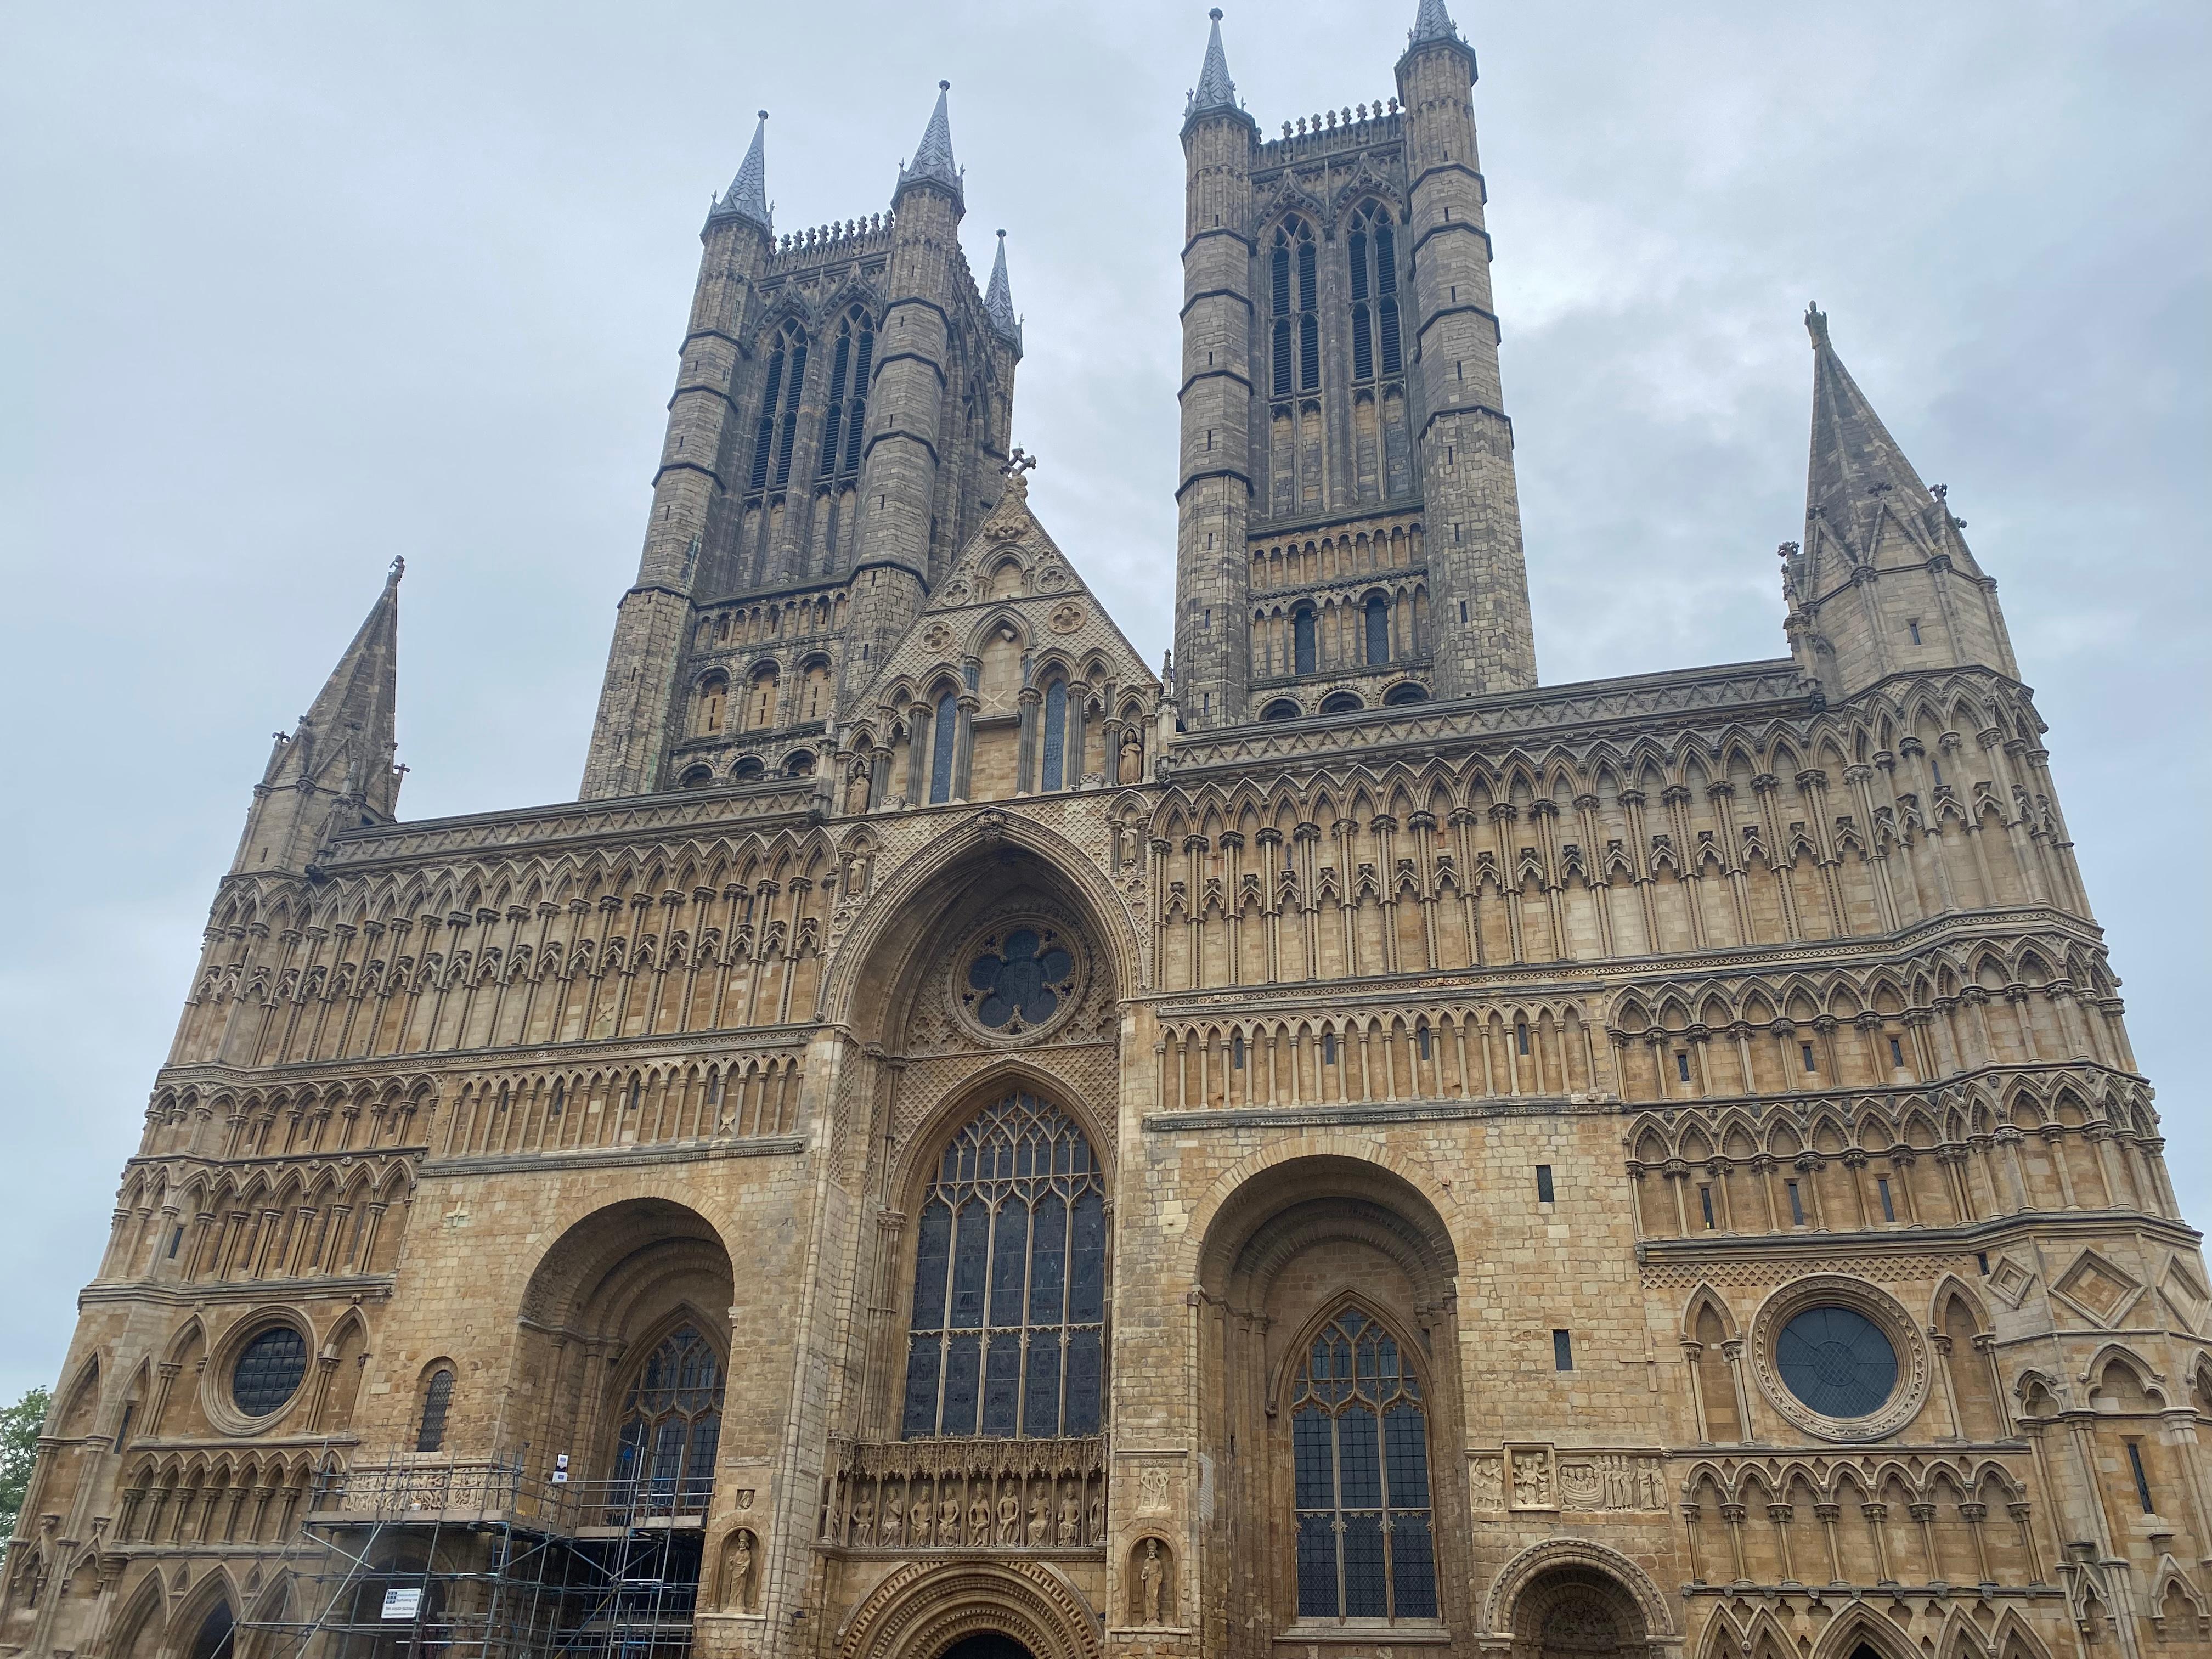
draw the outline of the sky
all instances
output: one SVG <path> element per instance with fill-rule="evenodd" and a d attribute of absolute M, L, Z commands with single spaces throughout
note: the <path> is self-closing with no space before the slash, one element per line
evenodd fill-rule
<path fill-rule="evenodd" d="M 1149 659 L 1170 642 L 1182 174 L 1177 128 L 1206 40 L 1201 3 L 766 6 L 733 3 L 109 3 L 0 9 L 0 836 L 16 945 L 0 959 L 0 1400 L 54 1378 L 225 870 L 275 730 L 290 728 L 403 554 L 399 721 L 408 818 L 573 799 L 617 599 L 634 574 L 705 211 L 767 107 L 769 192 L 784 230 L 882 210 L 945 77 L 975 268 L 1003 227 L 1025 337 L 1012 435 L 1039 458 L 1031 504 Z M 2201 1011 L 2212 863 L 2173 833 L 2208 822 L 2206 476 L 2212 12 L 2201 0 L 1861 0 L 1849 7 L 1616 0 L 1460 4 L 1454 10 L 1482 66 L 1476 97 L 1541 675 L 1547 684 L 1784 654 L 1776 544 L 1802 533 L 1811 361 L 1799 316 L 1817 299 L 1840 353 L 1924 478 L 1942 483 L 2001 598 L 2161 1112 L 2185 1214 L 2212 1220 L 2212 1131 L 2188 1033 Z M 1231 74 L 1261 127 L 1387 96 L 1416 3 L 1271 3 L 1232 8 L 1224 23 Z"/>

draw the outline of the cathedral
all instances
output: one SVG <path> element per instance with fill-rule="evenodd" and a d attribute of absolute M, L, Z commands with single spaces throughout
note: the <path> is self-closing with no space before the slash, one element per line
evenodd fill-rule
<path fill-rule="evenodd" d="M 1081 526 L 1038 521 L 1011 417 L 1024 345 L 1003 246 L 979 283 L 944 90 L 880 210 L 796 233 L 772 222 L 762 131 L 708 216 L 636 578 L 622 596 L 578 799 L 441 819 L 401 818 L 395 740 L 399 568 L 258 783 L 69 1351 L 0 1588 L 0 1655 L 110 1659 L 2053 1659 L 2212 1652 L 2212 1304 L 1991 578 L 1808 310 L 1811 405 L 1805 522 L 1779 550 L 1786 650 L 1771 659 L 1554 686 L 1538 678 L 1472 94 L 1477 58 L 1439 0 L 1420 0 L 1389 98 L 1261 129 L 1236 94 L 1217 10 L 1188 102 L 1173 653 L 1148 666 L 1084 581 Z"/>

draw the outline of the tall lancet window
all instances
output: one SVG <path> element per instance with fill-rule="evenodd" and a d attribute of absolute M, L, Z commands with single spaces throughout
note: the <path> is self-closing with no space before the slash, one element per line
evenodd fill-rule
<path fill-rule="evenodd" d="M 933 804 L 947 802 L 951 796 L 959 708 L 955 692 L 947 689 L 936 700 L 933 723 L 931 774 L 929 800 Z"/>
<path fill-rule="evenodd" d="M 818 473 L 824 477 L 857 470 L 865 414 L 867 378 L 872 368 L 873 328 L 863 308 L 854 307 L 841 322 L 832 349 L 827 407 L 824 414 Z"/>
<path fill-rule="evenodd" d="M 1048 792 L 1060 790 L 1066 787 L 1066 722 L 1069 702 L 1066 682 L 1062 678 L 1054 678 L 1047 688 L 1043 702 L 1043 732 L 1041 790 Z"/>
<path fill-rule="evenodd" d="M 1387 208 L 1371 201 L 1359 208 L 1352 216 L 1351 231 L 1346 240 L 1353 379 L 1359 383 L 1375 379 L 1379 358 L 1383 377 L 1396 377 L 1403 368 L 1399 330 L 1395 235 Z"/>
<path fill-rule="evenodd" d="M 1425 1407 L 1420 1385 L 1392 1334 L 1357 1308 L 1347 1308 L 1316 1334 L 1299 1366 L 1291 1396 L 1299 1616 L 1306 1618 L 1434 1619 L 1437 1601 Z"/>
<path fill-rule="evenodd" d="M 769 350 L 749 484 L 751 490 L 783 486 L 787 483 L 805 372 L 808 343 L 797 322 L 786 322 L 775 337 Z"/>
<path fill-rule="evenodd" d="M 720 1357 L 696 1327 L 687 1323 L 669 1334 L 647 1356 L 623 1398 L 616 1449 L 616 1486 L 611 1502 L 618 1508 L 637 1507 L 652 1515 L 696 1513 L 703 1510 L 711 1490 L 718 1447 L 723 1386 Z"/>
<path fill-rule="evenodd" d="M 1073 1437 L 1098 1433 L 1103 1394 L 1106 1250 L 1103 1175 L 1083 1131 L 1060 1110 L 1034 1097 L 1017 1093 L 981 1111 L 945 1148 L 921 1208 L 902 1434 L 906 1439 L 936 1437 Z"/>
<path fill-rule="evenodd" d="M 1320 370 L 1316 251 L 1310 229 L 1299 216 L 1291 215 L 1277 228 L 1270 245 L 1268 294 L 1271 334 L 1271 392 L 1276 398 L 1290 397 L 1294 391 L 1312 391 L 1318 387 Z"/>

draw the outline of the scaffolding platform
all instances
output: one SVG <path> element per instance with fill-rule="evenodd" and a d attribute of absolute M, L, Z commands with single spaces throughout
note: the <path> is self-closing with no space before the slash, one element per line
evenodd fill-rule
<path fill-rule="evenodd" d="M 608 1482 L 568 1482 L 529 1474 L 522 1459 L 459 1460 L 422 1454 L 396 1455 L 381 1464 L 330 1471 L 318 1483 L 290 1553 L 289 1595 L 239 1625 L 263 1652 L 291 1659 L 531 1659 L 542 1656 L 621 1656 L 623 1659 L 688 1659 L 700 1586 L 707 1490 L 647 1479 Z"/>

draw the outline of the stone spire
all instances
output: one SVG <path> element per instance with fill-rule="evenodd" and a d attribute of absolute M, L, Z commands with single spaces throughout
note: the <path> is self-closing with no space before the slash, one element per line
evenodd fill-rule
<path fill-rule="evenodd" d="M 1416 19 L 1409 35 L 1409 45 L 1417 46 L 1443 40 L 1459 40 L 1459 35 L 1443 0 L 1420 0 Z"/>
<path fill-rule="evenodd" d="M 941 185 L 958 198 L 962 194 L 962 176 L 955 163 L 950 136 L 947 96 L 951 82 L 940 80 L 939 94 L 926 130 L 910 162 L 900 169 L 898 189 L 902 194 L 910 183 L 927 181 Z"/>
<path fill-rule="evenodd" d="M 758 111 L 758 121 L 748 150 L 727 191 L 717 200 L 709 214 L 709 222 L 728 218 L 746 221 L 764 231 L 772 232 L 772 216 L 764 193 L 764 128 L 769 112 Z"/>
<path fill-rule="evenodd" d="M 1201 115 L 1222 112 L 1242 112 L 1226 64 L 1220 27 L 1223 12 L 1218 8 L 1210 10 L 1211 27 L 1199 82 L 1190 94 L 1186 111 L 1186 123 Z"/>
<path fill-rule="evenodd" d="M 1018 356 L 1022 349 L 1022 332 L 1012 305 L 1006 255 L 1006 231 L 1002 228 L 997 232 L 998 243 L 994 262 L 985 297 L 985 311 L 995 332 L 1012 344 Z"/>
<path fill-rule="evenodd" d="M 396 748 L 397 599 L 404 561 L 395 558 L 380 595 L 315 699 L 289 737 L 280 733 L 255 796 L 234 871 L 303 870 L 331 834 L 393 820 L 402 772 L 392 763 Z"/>
<path fill-rule="evenodd" d="M 1784 627 L 1802 667 L 1832 698 L 1853 696 L 1894 673 L 1978 665 L 2017 678 L 2017 668 L 1991 580 L 1982 572 L 1962 537 L 1963 521 L 1953 516 L 1942 488 L 1923 483 L 1834 350 L 1826 315 L 1809 305 L 1804 319 L 1815 359 L 1804 540 L 1782 546 L 1784 583 L 1790 609 Z"/>

